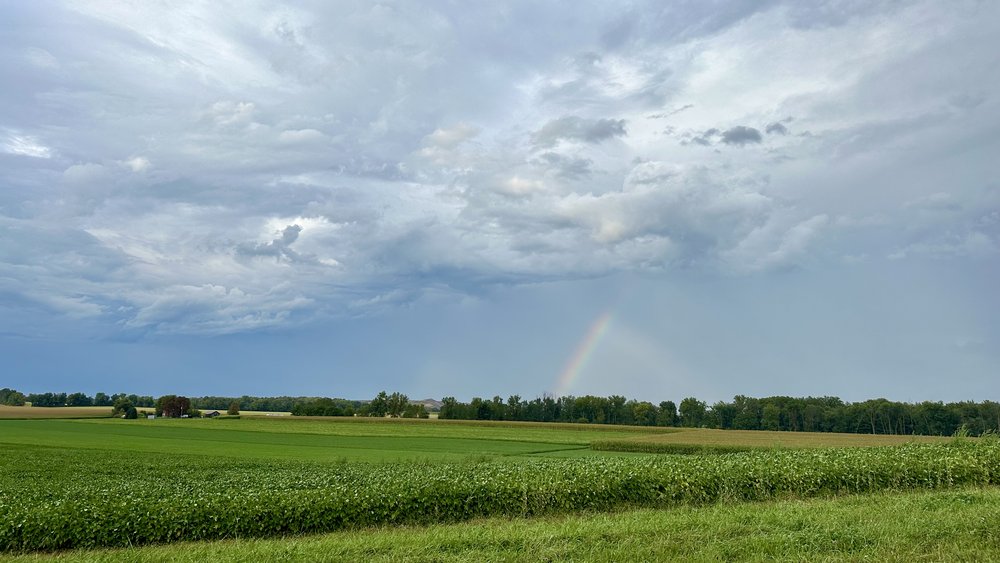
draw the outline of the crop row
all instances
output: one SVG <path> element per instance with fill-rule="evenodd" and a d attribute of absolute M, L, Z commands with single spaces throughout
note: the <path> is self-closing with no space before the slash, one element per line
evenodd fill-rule
<path fill-rule="evenodd" d="M 598 440 L 590 442 L 590 449 L 597 451 L 608 451 L 642 453 L 690 455 L 695 454 L 722 454 L 746 452 L 763 449 L 752 446 L 693 444 L 653 442 L 634 440 Z"/>
<path fill-rule="evenodd" d="M 706 456 L 657 456 L 444 464 L 391 464 L 264 462 L 230 464 L 224 461 L 180 456 L 153 456 L 137 461 L 92 453 L 23 448 L 0 461 L 0 551 L 25 551 L 305 533 L 375 525 L 456 521 L 483 516 L 522 516 L 587 509 L 769 499 L 778 496 L 807 496 L 903 489 L 1000 484 L 1000 445 L 996 441 L 945 445 L 915 445 L 891 448 L 768 451 Z"/>

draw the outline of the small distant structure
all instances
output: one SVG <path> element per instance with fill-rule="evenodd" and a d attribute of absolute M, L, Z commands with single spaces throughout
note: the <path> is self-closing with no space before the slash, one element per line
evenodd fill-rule
<path fill-rule="evenodd" d="M 220 412 L 216 411 L 213 411 L 203 414 L 203 417 L 210 418 L 214 418 L 220 416 Z"/>
<path fill-rule="evenodd" d="M 156 415 L 154 414 L 148 414 L 146 418 L 151 420 L 156 418 Z"/>

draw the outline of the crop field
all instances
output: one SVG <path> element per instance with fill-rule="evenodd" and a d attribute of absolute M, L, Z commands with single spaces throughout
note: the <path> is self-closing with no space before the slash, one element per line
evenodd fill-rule
<path fill-rule="evenodd" d="M 530 519 L 490 518 L 463 523 L 371 528 L 319 534 L 266 539 L 247 538 L 111 549 L 94 549 L 0 556 L 3 563 L 25 563 L 43 561 L 127 562 L 282 561 L 300 562 L 349 561 L 445 561 L 724 561 L 747 560 L 814 561 L 992 561 L 1000 558 L 1000 488 L 962 488 L 951 490 L 881 493 L 824 498 L 676 507 L 665 509 L 631 509 L 550 516 Z"/>
<path fill-rule="evenodd" d="M 731 452 L 765 448 L 809 448 L 895 446 L 913 443 L 939 443 L 950 439 L 942 437 L 804 432 L 737 430 L 690 428 L 675 432 L 637 435 L 615 439 L 598 439 L 592 443 L 592 448 L 609 451 L 621 451 L 655 453 Z"/>
<path fill-rule="evenodd" d="M 991 486 L 1000 483 L 1000 441 L 989 439 L 865 448 L 765 448 L 725 455 L 666 455 L 606 452 L 589 447 L 593 441 L 665 438 L 700 432 L 603 426 L 403 420 L 254 418 L 202 420 L 0 420 L 0 552 L 22 552 L 293 535 L 388 526 L 427 525 L 496 517 L 538 517 L 642 507 L 657 509 L 889 491 Z"/>

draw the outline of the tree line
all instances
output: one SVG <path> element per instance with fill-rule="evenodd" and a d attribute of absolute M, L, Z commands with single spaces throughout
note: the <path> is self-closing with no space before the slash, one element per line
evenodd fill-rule
<path fill-rule="evenodd" d="M 930 402 L 910 403 L 890 401 L 882 398 L 850 403 L 835 397 L 794 397 L 780 396 L 757 398 L 738 395 L 731 401 L 720 401 L 710 405 L 690 396 L 676 404 L 672 401 L 653 402 L 632 400 L 616 394 L 608 397 L 586 396 L 540 397 L 528 401 L 515 394 L 504 401 L 499 395 L 490 399 L 476 398 L 464 403 L 451 396 L 443 399 L 438 417 L 443 419 L 563 422 L 652 426 L 673 426 L 730 429 L 860 433 L 866 434 L 951 435 L 963 427 L 974 436 L 989 431 L 1000 432 L 1000 403 L 993 401 Z M 286 412 L 301 416 L 360 416 L 426 418 L 430 414 L 422 403 L 410 401 L 405 394 L 381 392 L 368 401 L 321 397 L 232 397 L 210 396 L 190 398 L 185 410 L 226 410 L 234 414 L 240 410 Z M 28 402 L 35 406 L 112 406 L 157 407 L 159 402 L 151 396 L 97 393 L 92 397 L 82 393 L 56 393 L 26 394 L 4 387 L 0 392 L 0 404 L 20 406 Z"/>
<path fill-rule="evenodd" d="M 202 410 L 216 410 L 236 414 L 240 411 L 289 412 L 301 416 L 358 416 L 428 418 L 429 413 L 423 404 L 410 401 L 406 395 L 396 392 L 389 394 L 383 391 L 371 400 L 349 400 L 340 398 L 279 396 L 275 397 L 258 397 L 250 396 L 232 397 L 218 396 L 188 397 L 169 395 L 158 398 L 121 393 L 109 395 L 100 391 L 91 397 L 81 392 L 73 393 L 43 393 L 26 395 L 13 389 L 3 388 L 0 392 L 0 405 L 21 406 L 29 402 L 32 406 L 47 407 L 80 406 L 111 406 L 115 415 L 128 414 L 127 407 L 157 407 L 157 414 L 162 414 L 164 402 L 170 405 L 166 410 L 170 416 L 192 415 Z"/>
<path fill-rule="evenodd" d="M 11 406 L 22 406 L 29 402 L 32 406 L 45 407 L 82 406 L 106 406 L 110 407 L 122 399 L 128 400 L 131 404 L 141 407 L 151 407 L 155 405 L 155 399 L 151 396 L 140 396 L 133 394 L 120 393 L 111 395 L 101 392 L 91 396 L 81 392 L 69 393 L 34 393 L 26 395 L 13 389 L 3 388 L 0 392 L 0 404 Z"/>
<path fill-rule="evenodd" d="M 720 401 L 710 405 L 693 397 L 684 398 L 679 405 L 670 400 L 656 404 L 646 401 L 629 400 L 617 395 L 607 397 L 587 396 L 542 397 L 527 401 L 514 394 L 505 401 L 497 395 L 493 399 L 473 398 L 468 404 L 447 396 L 443 399 L 439 417 L 443 419 L 569 422 L 650 426 L 673 426 L 727 429 L 858 433 L 866 434 L 951 435 L 963 427 L 974 436 L 989 431 L 1000 432 L 1000 403 L 992 401 L 936 402 L 907 403 L 878 399 L 849 403 L 835 397 L 812 397 L 798 398 L 782 396 L 756 398 L 738 395 L 731 401 Z"/>
<path fill-rule="evenodd" d="M 397 392 L 391 394 L 381 391 L 376 397 L 369 401 L 350 401 L 342 399 L 321 398 L 307 401 L 295 405 L 291 410 L 293 416 L 357 416 L 407 418 L 429 418 L 429 413 L 425 405 L 412 401 L 404 394 Z"/>

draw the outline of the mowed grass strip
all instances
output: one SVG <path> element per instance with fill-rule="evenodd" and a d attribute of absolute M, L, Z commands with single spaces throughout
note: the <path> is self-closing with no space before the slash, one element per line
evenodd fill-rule
<path fill-rule="evenodd" d="M 112 407 L 49 407 L 15 406 L 0 405 L 0 419 L 40 419 L 63 418 L 109 418 L 112 414 Z"/>
<path fill-rule="evenodd" d="M 330 461 L 350 460 L 359 461 L 402 461 L 406 460 L 453 461 L 475 456 L 520 456 L 564 450 L 581 450 L 585 446 L 559 443 L 424 435 L 378 436 L 268 432 L 269 424 L 249 424 L 235 419 L 236 425 L 217 424 L 229 421 L 194 421 L 188 420 L 166 421 L 140 421 L 111 420 L 106 424 L 91 424 L 74 420 L 0 420 L 0 444 L 41 445 L 52 447 L 127 452 L 166 453 L 250 459 L 276 459 Z"/>
<path fill-rule="evenodd" d="M 862 495 L 836 498 L 608 512 L 530 519 L 493 518 L 459 524 L 361 530 L 261 540 L 234 540 L 182 543 L 126 549 L 80 551 L 0 557 L 4 563 L 52 561 L 134 562 L 271 561 L 668 561 L 731 561 L 754 560 L 796 561 L 1000 561 L 1000 488 L 976 488 L 962 490 Z"/>
<path fill-rule="evenodd" d="M 93 425 L 146 424 L 180 427 L 256 431 L 279 433 L 355 436 L 436 437 L 540 442 L 586 446 L 593 440 L 664 434 L 679 431 L 678 429 L 604 425 L 492 421 L 469 421 L 422 419 L 404 419 L 353 417 L 264 417 L 240 418 L 238 419 L 160 419 L 149 421 L 89 420 L 79 422 Z"/>

